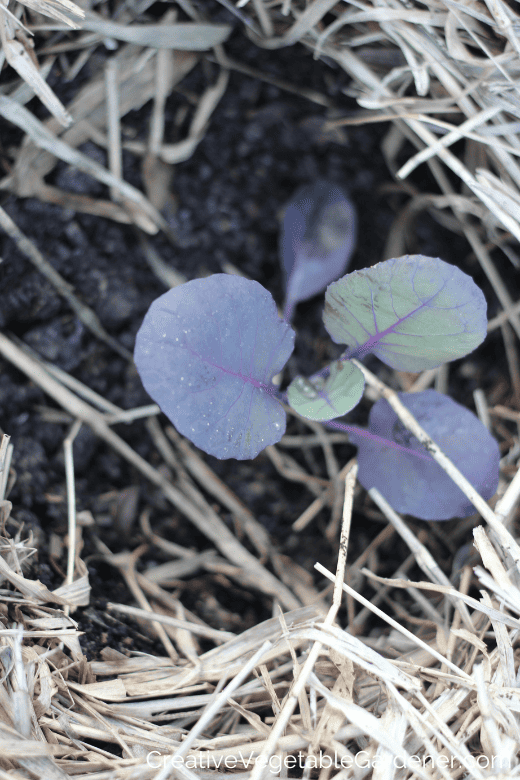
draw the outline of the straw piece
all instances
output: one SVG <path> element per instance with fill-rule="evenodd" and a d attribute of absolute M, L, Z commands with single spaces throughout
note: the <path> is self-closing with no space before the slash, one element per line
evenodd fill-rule
<path fill-rule="evenodd" d="M 439 584 L 451 587 L 451 583 L 424 545 L 422 545 L 413 533 L 375 487 L 368 491 L 371 497 L 387 517 L 413 553 L 417 564 L 430 580 Z M 468 611 L 464 603 L 454 599 L 454 605 L 460 612 L 462 618 L 466 626 L 469 630 L 473 631 L 474 627 Z"/>
<path fill-rule="evenodd" d="M 453 595 L 462 600 L 469 606 L 485 615 L 489 618 L 503 623 L 507 626 L 516 629 L 520 628 L 520 621 L 495 608 L 485 606 L 475 599 L 453 588 L 427 583 L 406 581 L 395 578 L 391 579 L 378 576 L 369 571 L 364 568 L 363 573 L 372 580 L 383 583 L 390 584 L 394 587 L 407 588 L 411 586 L 415 588 Z M 476 576 L 480 578 L 485 586 L 497 593 L 503 596 L 507 591 L 500 589 L 488 574 L 480 567 L 476 567 L 475 572 Z M 515 604 L 515 612 L 517 609 L 518 598 L 512 595 L 512 604 Z M 316 568 L 321 571 L 320 564 L 316 564 Z M 356 598 L 364 603 L 358 594 Z"/>
<path fill-rule="evenodd" d="M 68 14 L 84 19 L 85 13 L 82 8 L 70 0 L 21 0 L 24 5 L 39 13 L 55 18 L 63 22 L 73 29 L 77 29 L 81 26 L 81 22 L 78 22 L 69 18 Z"/>
<path fill-rule="evenodd" d="M 131 354 L 106 332 L 96 314 L 87 306 L 78 300 L 72 291 L 71 287 L 38 250 L 36 246 L 23 234 L 4 209 L 0 207 L 0 226 L 16 243 L 20 250 L 51 283 L 57 290 L 61 296 L 65 298 L 78 317 L 91 332 L 106 343 L 123 357 L 128 360 L 132 360 Z"/>
<path fill-rule="evenodd" d="M 0 96 L 0 114 L 7 120 L 24 130 L 38 147 L 42 148 L 71 165 L 92 176 L 109 187 L 113 187 L 134 206 L 133 216 L 147 233 L 156 233 L 160 227 L 167 227 L 164 219 L 138 190 L 131 185 L 116 178 L 102 166 L 91 158 L 73 148 L 53 134 L 25 108 L 4 96 Z"/>
<path fill-rule="evenodd" d="M 262 767 L 266 765 L 276 749 L 277 743 L 295 708 L 307 682 L 313 671 L 314 666 L 323 646 L 322 642 L 318 639 L 313 645 L 308 654 L 307 658 L 283 707 L 277 718 L 270 735 L 251 774 L 250 780 L 260 780 L 262 772 Z M 350 528 L 354 489 L 357 473 L 357 464 L 354 464 L 345 481 L 345 493 L 343 521 L 336 576 L 332 578 L 334 582 L 333 604 L 328 612 L 323 625 L 328 628 L 332 626 L 341 605 L 341 585 L 344 577 Z"/>
<path fill-rule="evenodd" d="M 445 658 L 433 648 L 428 645 L 380 610 L 359 594 L 347 585 L 343 584 L 343 589 L 346 593 L 350 593 L 356 600 L 368 607 L 372 611 L 391 625 L 398 631 L 426 650 L 447 666 L 458 674 L 463 678 L 468 677 L 465 673 L 449 660 Z M 321 564 L 317 563 L 314 567 L 329 579 L 333 581 L 333 575 L 324 568 Z M 377 578 L 373 575 L 375 579 L 381 582 L 389 581 L 384 578 Z M 397 584 L 397 580 L 392 581 Z M 444 588 L 442 592 L 447 592 Z M 420 584 L 424 587 L 426 584 Z"/>
<path fill-rule="evenodd" d="M 16 573 L 0 555 L 0 581 L 7 581 L 14 585 L 17 589 L 26 598 L 38 603 L 49 603 L 66 604 L 69 602 L 59 595 L 50 591 L 38 580 L 30 580 Z"/>
<path fill-rule="evenodd" d="M 105 67 L 106 102 L 107 114 L 108 142 L 108 155 L 109 169 L 112 175 L 117 179 L 122 180 L 122 174 L 121 132 L 120 121 L 119 93 L 118 88 L 118 64 L 116 59 L 109 59 Z M 110 192 L 112 199 L 117 200 L 119 196 L 119 192 L 117 188 L 111 187 Z"/>
<path fill-rule="evenodd" d="M 137 617 L 189 631 L 196 635 L 222 642 L 235 637 L 235 635 L 226 631 L 222 631 L 199 625 L 175 618 L 170 616 L 153 613 L 145 610 L 127 606 L 120 604 L 107 603 L 107 609 L 111 610 L 134 617 Z"/>
<path fill-rule="evenodd" d="M 186 22 L 167 25 L 163 24 L 157 25 L 150 24 L 130 25 L 123 25 L 104 19 L 91 11 L 86 11 L 81 28 L 98 33 L 104 37 L 110 37 L 140 46 L 165 49 L 196 51 L 209 49 L 224 42 L 231 32 L 231 26 L 223 24 L 207 24 Z"/>
<path fill-rule="evenodd" d="M 246 582 L 255 589 L 259 589 L 279 599 L 287 608 L 294 608 L 300 605 L 293 595 L 278 579 L 264 568 L 253 555 L 243 547 L 228 529 L 226 525 L 210 507 L 204 513 L 189 499 L 143 459 L 125 442 L 111 430 L 102 416 L 85 402 L 78 398 L 43 370 L 41 365 L 20 350 L 2 334 L 0 334 L 0 353 L 28 376 L 71 414 L 89 425 L 99 437 L 103 439 L 153 483 L 162 489 L 167 499 L 195 524 L 198 529 L 212 540 L 217 548 L 234 564 L 238 564 L 241 569 L 240 578 L 242 583 Z"/>
<path fill-rule="evenodd" d="M 169 164 L 176 164 L 189 159 L 204 136 L 207 125 L 211 116 L 225 92 L 229 78 L 229 71 L 222 69 L 216 82 L 204 92 L 199 101 L 191 122 L 187 137 L 175 144 L 162 144 L 159 150 L 160 159 Z"/>
<path fill-rule="evenodd" d="M 101 699 L 105 701 L 112 701 L 116 702 L 123 701 L 126 697 L 126 690 L 121 680 L 113 680 L 86 684 L 82 685 L 69 680 L 66 684 L 73 690 L 91 697 Z"/>
<path fill-rule="evenodd" d="M 512 582 L 503 564 L 485 532 L 482 527 L 478 527 L 473 530 L 475 545 L 479 552 L 484 565 L 502 588 L 511 588 Z"/>
<path fill-rule="evenodd" d="M 180 452 L 187 469 L 203 488 L 217 499 L 232 512 L 235 517 L 243 526 L 244 530 L 261 556 L 269 555 L 271 559 L 277 557 L 268 534 L 263 526 L 258 522 L 254 516 L 230 489 L 214 472 L 194 450 L 187 440 L 183 439 L 172 426 L 168 426 L 166 432 L 169 438 L 174 441 Z"/>
<path fill-rule="evenodd" d="M 73 119 L 55 94 L 42 77 L 33 59 L 23 44 L 15 38 L 14 26 L 6 13 L 7 0 L 3 0 L 0 4 L 0 38 L 2 45 L 2 50 L 9 65 L 11 65 L 34 92 L 48 109 L 64 127 L 69 126 Z"/>

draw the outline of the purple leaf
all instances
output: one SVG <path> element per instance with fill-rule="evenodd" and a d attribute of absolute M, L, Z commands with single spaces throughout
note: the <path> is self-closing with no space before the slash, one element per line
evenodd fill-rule
<path fill-rule="evenodd" d="M 397 512 L 408 514 L 424 520 L 444 520 L 471 515 L 476 511 L 470 501 L 434 460 L 427 461 L 383 445 L 356 434 L 350 434 L 351 441 L 358 446 L 359 482 L 368 490 L 375 486 Z M 493 496 L 498 486 L 500 453 L 497 442 L 473 413 L 447 396 L 430 389 L 419 393 L 398 393 L 400 400 L 485 500 Z M 399 444 L 424 453 L 424 447 L 402 424 L 386 400 L 382 399 L 373 406 L 370 413 L 368 431 Z"/>
<path fill-rule="evenodd" d="M 345 271 L 356 243 L 357 221 L 353 205 L 338 186 L 322 179 L 315 183 L 300 188 L 287 206 L 283 222 L 280 244 L 280 254 L 285 274 L 286 298 L 283 317 L 290 322 L 294 307 L 300 301 L 306 300 L 321 292 Z"/>
<path fill-rule="evenodd" d="M 468 354 L 484 340 L 487 332 L 486 303 L 483 293 L 469 276 L 456 267 L 439 259 L 420 255 L 413 255 L 385 261 L 374 266 L 351 273 L 328 287 L 323 319 L 326 329 L 336 343 L 350 345 L 346 357 L 351 358 L 373 353 L 389 366 L 398 370 L 415 372 L 435 367 Z"/>
<path fill-rule="evenodd" d="M 278 442 L 285 432 L 286 414 L 276 397 L 271 380 L 284 366 L 293 350 L 294 332 L 279 316 L 272 296 L 257 282 L 226 274 L 217 274 L 205 279 L 197 279 L 172 289 L 153 302 L 137 335 L 134 358 L 145 389 L 182 434 L 207 453 L 219 458 L 252 459 L 268 445 Z"/>

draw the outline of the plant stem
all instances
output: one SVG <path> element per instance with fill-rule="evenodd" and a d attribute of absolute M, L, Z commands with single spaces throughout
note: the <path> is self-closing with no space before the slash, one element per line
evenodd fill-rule
<path fill-rule="evenodd" d="M 326 427 L 333 428 L 348 433 L 352 433 L 369 438 L 385 446 L 391 447 L 408 455 L 412 455 L 421 459 L 429 461 L 434 460 L 428 453 L 419 451 L 405 447 L 385 438 L 372 433 L 365 429 L 354 425 L 348 425 L 332 420 L 322 423 Z"/>
<path fill-rule="evenodd" d="M 347 433 L 351 433 L 371 439 L 384 446 L 390 447 L 403 453 L 429 461 L 434 460 L 428 453 L 405 447 L 385 438 L 372 433 L 365 429 L 357 426 L 338 422 L 333 420 L 320 423 L 326 427 L 336 429 Z M 287 392 L 280 391 L 273 386 L 269 388 L 265 387 L 266 391 L 282 403 L 288 405 L 288 399 Z M 314 374 L 310 381 L 316 378 L 319 374 Z"/>

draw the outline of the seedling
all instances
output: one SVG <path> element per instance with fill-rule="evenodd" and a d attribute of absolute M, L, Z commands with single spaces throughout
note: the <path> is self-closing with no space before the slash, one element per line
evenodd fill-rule
<path fill-rule="evenodd" d="M 359 402 L 364 390 L 364 374 L 351 360 L 373 354 L 393 369 L 418 372 L 467 355 L 483 342 L 487 330 L 486 303 L 482 292 L 467 274 L 440 259 L 416 255 L 392 259 L 346 275 L 328 286 L 325 298 L 324 325 L 334 342 L 349 346 L 339 359 L 310 379 L 296 378 L 282 394 L 271 381 L 283 369 L 293 350 L 295 331 L 279 318 L 273 297 L 259 283 L 223 273 L 191 281 L 165 293 L 153 302 L 136 337 L 135 362 L 146 390 L 182 434 L 207 453 L 219 458 L 249 459 L 281 439 L 286 429 L 286 414 L 280 402 L 285 400 L 302 416 L 326 423 L 349 412 Z M 366 489 L 376 486 L 397 511 L 436 521 L 473 514 L 473 505 L 410 433 L 404 429 L 386 401 L 378 401 L 371 411 L 368 431 L 336 422 L 329 424 L 348 432 L 358 448 L 359 480 Z M 497 442 L 474 415 L 445 396 L 432 390 L 416 394 L 400 394 L 401 399 L 428 433 L 486 500 L 494 494 L 498 484 L 499 452 Z"/>

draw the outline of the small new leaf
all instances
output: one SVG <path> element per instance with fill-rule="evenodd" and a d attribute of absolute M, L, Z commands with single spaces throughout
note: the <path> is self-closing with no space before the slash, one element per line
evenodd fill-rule
<path fill-rule="evenodd" d="M 325 378 L 320 377 L 312 381 L 298 376 L 290 385 L 288 389 L 288 399 L 290 406 L 302 416 L 315 421 L 328 421 L 343 415 L 347 413 L 358 404 L 362 396 L 365 382 L 362 372 L 353 364 L 349 361 L 336 361 L 331 365 L 329 377 Z"/>
<path fill-rule="evenodd" d="M 329 283 L 339 278 L 346 270 L 356 243 L 357 233 L 357 219 L 353 204 L 336 184 L 323 180 L 319 180 L 312 184 L 300 188 L 286 207 L 280 241 L 280 257 L 285 273 L 286 298 L 283 317 L 290 322 L 295 305 L 325 290 Z"/>

